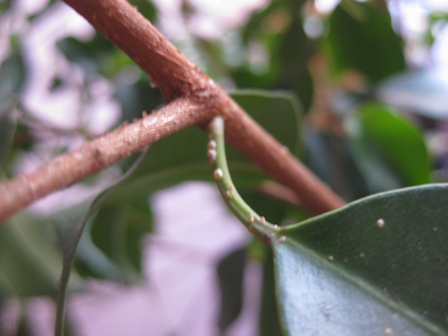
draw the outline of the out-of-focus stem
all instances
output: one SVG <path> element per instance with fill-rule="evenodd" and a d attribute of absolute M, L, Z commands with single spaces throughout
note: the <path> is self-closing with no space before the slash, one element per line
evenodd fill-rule
<path fill-rule="evenodd" d="M 207 146 L 207 154 L 210 162 L 214 168 L 214 178 L 222 196 L 229 208 L 240 220 L 248 229 L 252 233 L 264 242 L 269 245 L 272 237 L 275 233 L 278 227 L 266 221 L 264 217 L 257 214 L 240 196 L 233 183 L 228 169 L 225 151 L 224 130 L 224 120 L 219 115 L 212 120 L 210 127 L 210 139 Z"/>

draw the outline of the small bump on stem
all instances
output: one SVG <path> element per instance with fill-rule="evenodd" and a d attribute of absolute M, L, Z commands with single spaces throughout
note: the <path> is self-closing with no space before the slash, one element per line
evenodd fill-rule
<path fill-rule="evenodd" d="M 223 170 L 222 172 L 221 168 L 218 168 L 214 170 L 214 179 L 217 181 L 221 180 L 221 179 L 223 176 Z"/>
<path fill-rule="evenodd" d="M 215 149 L 208 149 L 207 152 L 207 154 L 210 164 L 212 164 L 212 165 L 216 163 L 216 159 L 217 153 Z"/>
<path fill-rule="evenodd" d="M 95 148 L 94 153 L 94 155 L 96 158 L 100 158 L 102 155 L 102 153 L 100 149 L 99 148 Z"/>
<path fill-rule="evenodd" d="M 224 122 L 221 116 L 216 116 L 210 124 L 210 130 L 209 139 L 207 145 L 207 154 L 211 163 L 214 167 L 214 177 L 225 201 L 233 213 L 246 225 L 247 229 L 261 240 L 268 245 L 271 244 L 270 239 L 274 237 L 277 230 L 274 226 L 266 221 L 264 217 L 259 217 L 241 197 L 232 182 L 230 174 L 228 170 L 225 153 L 224 128 Z"/>
<path fill-rule="evenodd" d="M 210 140 L 207 145 L 207 148 L 210 149 L 216 149 L 216 142 L 214 140 Z"/>

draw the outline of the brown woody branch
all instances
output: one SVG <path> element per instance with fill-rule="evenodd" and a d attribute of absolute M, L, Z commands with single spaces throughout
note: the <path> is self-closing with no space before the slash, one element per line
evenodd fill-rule
<path fill-rule="evenodd" d="M 140 66 L 152 79 L 159 87 L 167 102 L 179 97 L 189 95 L 195 92 L 206 90 L 208 86 L 208 77 L 196 66 L 182 55 L 176 47 L 172 44 L 144 17 L 139 13 L 137 8 L 130 5 L 127 0 L 63 0 L 92 24 L 98 31 L 122 50 Z"/>
<path fill-rule="evenodd" d="M 33 173 L 20 176 L 0 187 L 0 221 L 5 219 L 34 201 L 52 192 L 68 186 L 110 165 L 158 140 L 194 123 L 204 127 L 217 114 L 222 115 L 226 123 L 226 139 L 274 179 L 292 189 L 299 197 L 303 206 L 312 213 L 319 214 L 342 206 L 344 202 L 295 158 L 285 151 L 281 145 L 257 124 L 223 91 L 201 71 L 187 59 L 168 41 L 133 7 L 125 0 L 64 0 L 83 16 L 100 32 L 126 53 L 158 84 L 168 105 L 144 119 L 118 129 L 50 162 Z"/>
<path fill-rule="evenodd" d="M 119 128 L 82 146 L 74 151 L 58 157 L 31 173 L 22 175 L 11 181 L 0 186 L 0 219 L 4 219 L 38 199 L 54 191 L 62 189 L 107 167 L 131 154 L 144 149 L 147 145 L 178 131 L 187 126 L 201 121 L 206 118 L 203 107 L 186 98 L 181 98 L 172 102 L 163 108 L 133 123 Z"/>

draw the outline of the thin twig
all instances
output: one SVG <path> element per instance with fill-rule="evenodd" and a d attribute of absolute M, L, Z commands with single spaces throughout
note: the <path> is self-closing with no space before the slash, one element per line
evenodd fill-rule
<path fill-rule="evenodd" d="M 55 191 L 60 190 L 101 170 L 115 163 L 131 154 L 142 150 L 149 144 L 176 132 L 189 125 L 199 122 L 205 118 L 202 107 L 197 105 L 188 98 L 176 100 L 158 111 L 152 113 L 146 117 L 128 125 L 119 128 L 82 146 L 71 152 L 58 157 L 31 173 L 21 175 L 7 183 L 0 185 L 0 221 L 6 218 L 35 201 Z"/>
<path fill-rule="evenodd" d="M 195 65 L 181 54 L 179 50 L 162 35 L 142 14 L 138 12 L 138 8 L 131 6 L 127 0 L 63 0 L 90 22 L 98 31 L 122 50 L 144 70 L 160 88 L 165 100 L 169 102 L 182 96 L 189 95 L 205 90 L 208 86 L 208 77 Z"/>
<path fill-rule="evenodd" d="M 302 201 L 303 207 L 312 213 L 320 214 L 340 207 L 345 203 L 272 137 L 257 124 L 222 90 L 192 63 L 188 60 L 167 40 L 132 6 L 125 0 L 64 0 L 83 16 L 97 29 L 133 59 L 159 86 L 166 100 L 169 104 L 160 111 L 141 121 L 112 132 L 85 145 L 71 153 L 58 157 L 33 173 L 21 176 L 12 181 L 0 186 L 0 221 L 4 219 L 42 197 L 72 184 L 104 168 L 158 140 L 193 123 L 206 127 L 208 122 L 218 114 L 224 118 L 226 125 L 226 140 L 259 166 L 263 170 L 277 181 L 292 189 Z"/>
<path fill-rule="evenodd" d="M 224 121 L 221 116 L 215 116 L 210 125 L 209 133 L 211 138 L 208 144 L 207 154 L 210 162 L 214 169 L 214 178 L 217 184 L 219 190 L 228 207 L 243 224 L 248 230 L 262 241 L 269 246 L 272 238 L 279 227 L 270 223 L 262 216 L 258 214 L 245 202 L 236 189 L 232 181 L 230 173 L 227 165 L 227 161 L 225 152 L 224 131 Z"/>

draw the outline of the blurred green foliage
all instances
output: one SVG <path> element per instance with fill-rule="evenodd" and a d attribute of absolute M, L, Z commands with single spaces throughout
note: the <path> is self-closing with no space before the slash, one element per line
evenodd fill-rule
<path fill-rule="evenodd" d="M 292 153 L 300 158 L 319 176 L 348 201 L 382 191 L 434 182 L 434 170 L 446 170 L 448 159 L 428 150 L 427 135 L 441 129 L 446 115 L 436 118 L 425 112 L 432 109 L 430 100 L 402 110 L 387 103 L 379 93 L 385 80 L 397 79 L 405 91 L 406 78 L 400 76 L 409 71 L 405 58 L 406 41 L 393 28 L 390 14 L 380 1 L 359 2 L 344 0 L 328 14 L 319 13 L 304 1 L 272 0 L 266 7 L 255 11 L 244 25 L 216 39 L 206 39 L 187 31 L 183 38 L 172 42 L 189 54 L 192 46 L 199 63 L 210 76 L 232 88 L 232 97 L 258 122 Z M 211 181 L 210 169 L 204 149 L 208 136 L 199 129 L 190 127 L 149 147 L 145 152 L 131 157 L 116 166 L 123 172 L 122 178 L 81 203 L 46 218 L 38 218 L 27 212 L 16 216 L 0 227 L 0 305 L 11 297 L 26 298 L 46 294 L 56 300 L 58 278 L 64 268 L 59 296 L 60 304 L 65 300 L 65 287 L 70 291 L 83 289 L 84 279 L 99 278 L 131 284 L 142 279 L 142 240 L 155 229 L 149 198 L 156 191 L 189 180 Z M 150 87 L 149 79 L 125 54 L 96 32 L 89 41 L 68 37 L 57 41 L 56 47 L 64 61 L 82 71 L 82 98 L 87 102 L 93 97 L 88 86 L 99 78 L 107 80 L 113 88 L 112 96 L 121 106 L 121 122 L 141 117 L 143 111 L 152 111 L 162 104 L 163 98 L 158 90 Z M 0 67 L 0 176 L 4 181 L 14 174 L 17 160 L 40 147 L 39 123 L 23 103 L 23 91 L 30 69 L 24 61 L 23 42 L 28 30 L 10 32 L 8 52 Z M 217 266 L 223 298 L 219 326 L 223 333 L 239 315 L 242 303 L 242 281 L 246 258 L 258 259 L 263 265 L 264 273 L 260 317 L 260 335 L 278 334 L 280 328 L 275 301 L 273 262 L 271 252 L 255 243 L 245 253 L 237 250 Z M 259 186 L 269 178 L 234 149 L 228 148 L 229 165 L 235 184 L 254 209 L 263 212 L 270 221 L 282 224 L 302 220 L 307 216 L 304 211 L 264 193 Z M 141 13 L 155 23 L 159 20 L 157 7 L 145 0 L 132 0 Z M 309 37 L 304 27 L 311 17 L 322 24 L 322 33 Z M 315 239 L 297 243 L 325 256 L 327 252 Z M 430 25 L 446 25 L 447 13 L 429 13 Z M 32 22 L 43 16 L 55 2 L 50 2 L 48 6 L 25 18 Z M 14 1 L 0 2 L 0 11 L 5 16 L 12 13 Z M 64 78 L 55 76 L 49 89 L 53 91 L 67 84 Z M 307 223 L 313 237 L 326 218 Z M 190 16 L 198 9 L 193 6 L 183 6 L 183 16 Z M 442 267 L 439 273 L 431 273 L 424 279 L 430 287 L 430 277 L 441 277 L 446 270 Z M 397 263 L 397 269 L 413 256 L 409 250 Z M 411 311 L 422 314 L 420 301 L 412 301 Z M 376 277 L 367 271 L 358 276 L 369 283 Z M 390 235 L 390 244 L 403 238 L 398 230 Z M 275 252 L 293 258 L 297 251 L 289 252 L 281 248 Z M 426 43 L 431 45 L 436 37 L 429 28 Z M 438 315 L 430 319 L 446 330 Z M 277 266 L 280 279 L 290 276 Z M 384 252 L 377 263 L 390 261 Z M 284 301 L 281 285 L 277 284 L 276 291 Z M 406 199 L 400 201 L 400 210 L 406 211 Z M 438 258 L 442 252 L 432 251 L 430 258 Z M 366 201 L 363 206 L 371 210 L 375 206 Z M 402 285 L 407 291 L 414 285 L 409 282 Z M 325 270 L 340 267 L 326 263 Z M 341 237 L 337 231 L 325 237 Z M 54 130 L 53 136 L 60 136 L 61 130 Z M 358 245 L 349 249 L 360 253 Z M 78 136 L 85 137 L 81 126 Z M 381 238 L 372 237 L 372 245 Z M 235 273 L 228 279 L 228 269 Z M 425 235 L 429 245 L 432 237 Z M 360 297 L 361 304 L 369 301 Z"/>

